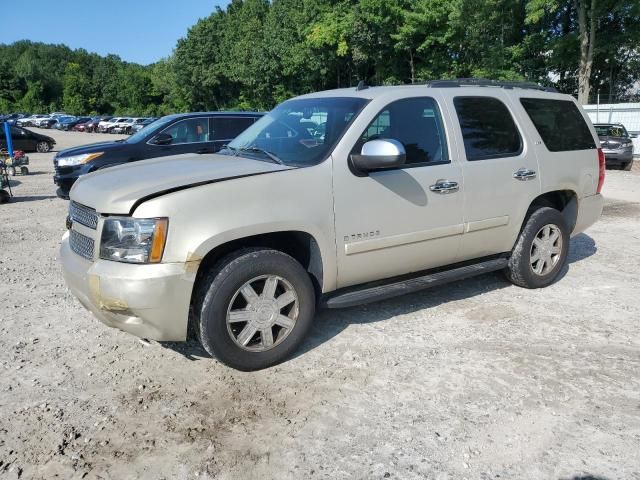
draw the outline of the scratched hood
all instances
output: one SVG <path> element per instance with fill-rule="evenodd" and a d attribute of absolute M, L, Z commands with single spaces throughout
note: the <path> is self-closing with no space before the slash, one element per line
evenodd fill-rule
<path fill-rule="evenodd" d="M 143 199 L 186 188 L 240 177 L 286 170 L 292 167 L 244 157 L 214 154 L 204 155 L 185 154 L 142 161 L 104 169 L 81 177 L 75 183 L 70 193 L 71 200 L 95 209 L 98 213 L 121 214 L 129 214 L 136 203 Z"/>

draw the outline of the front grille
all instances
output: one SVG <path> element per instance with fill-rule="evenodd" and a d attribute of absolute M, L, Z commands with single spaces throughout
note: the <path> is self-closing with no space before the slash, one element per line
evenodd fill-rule
<path fill-rule="evenodd" d="M 86 236 L 81 234 L 74 230 L 70 230 L 70 247 L 73 252 L 89 260 L 93 260 L 94 248 L 94 240 Z"/>
<path fill-rule="evenodd" d="M 98 215 L 94 210 L 84 206 L 72 201 L 69 208 L 69 215 L 72 222 L 77 222 L 81 224 L 94 230 L 97 228 L 98 220 Z"/>

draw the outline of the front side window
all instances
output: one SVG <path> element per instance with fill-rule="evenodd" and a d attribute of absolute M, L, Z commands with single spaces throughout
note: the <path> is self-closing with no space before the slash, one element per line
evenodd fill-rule
<path fill-rule="evenodd" d="M 394 139 L 399 141 L 404 145 L 406 153 L 406 164 L 429 164 L 447 162 L 448 158 L 447 144 L 443 124 L 437 104 L 432 98 L 408 98 L 393 102 L 383 109 L 369 125 L 353 149 L 352 153 L 359 153 L 362 145 L 368 141 L 376 139 Z"/>
<path fill-rule="evenodd" d="M 209 119 L 209 138 L 218 141 L 229 141 L 233 139 L 255 122 L 253 117 L 229 117 L 221 116 L 219 117 L 213 117 Z"/>
<path fill-rule="evenodd" d="M 198 143 L 209 141 L 208 136 L 208 118 L 192 118 L 179 121 L 162 131 L 162 133 L 170 134 L 173 139 L 172 144 Z"/>
<path fill-rule="evenodd" d="M 321 162 L 326 158 L 352 122 L 367 103 L 366 99 L 351 97 L 317 97 L 304 99 L 295 99 L 284 102 L 252 125 L 229 143 L 228 148 L 221 151 L 222 154 L 247 156 L 297 166 L 310 166 Z"/>
<path fill-rule="evenodd" d="M 509 111 L 502 101 L 492 97 L 473 97 L 454 97 L 454 104 L 462 132 L 467 160 L 472 161 L 515 156 L 519 155 L 523 149 L 520 133 Z"/>
<path fill-rule="evenodd" d="M 548 151 L 555 152 L 583 150 L 596 148 L 595 142 L 589 129 L 583 117 L 574 102 L 567 100 L 557 100 L 534 98 L 521 98 L 521 103 L 541 137 Z"/>

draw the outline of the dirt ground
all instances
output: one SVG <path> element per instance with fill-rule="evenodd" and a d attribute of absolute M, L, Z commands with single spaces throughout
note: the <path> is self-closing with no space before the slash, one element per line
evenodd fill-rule
<path fill-rule="evenodd" d="M 277 367 L 255 373 L 236 372 L 212 360 L 195 344 L 148 344 L 98 323 L 66 290 L 56 257 L 68 203 L 55 197 L 51 154 L 30 154 L 32 175 L 16 178 L 13 203 L 0 206 L 0 478 L 172 479 L 549 479 L 640 479 L 640 167 L 631 172 L 608 171 L 605 190 L 608 201 L 601 221 L 571 241 L 570 264 L 560 281 L 547 289 L 531 291 L 512 286 L 496 273 L 376 304 L 319 314 L 310 338 L 296 357 Z M 117 137 L 52 131 L 59 148 Z"/>

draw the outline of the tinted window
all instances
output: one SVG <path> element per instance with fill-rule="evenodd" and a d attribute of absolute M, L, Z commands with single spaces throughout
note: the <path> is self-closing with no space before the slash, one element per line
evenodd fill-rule
<path fill-rule="evenodd" d="M 589 129 L 577 106 L 570 100 L 557 100 L 526 98 L 522 98 L 521 103 L 532 121 L 548 150 L 553 152 L 595 149 L 596 145 Z"/>
<path fill-rule="evenodd" d="M 192 118 L 179 121 L 167 128 L 162 132 L 171 135 L 173 139 L 172 144 L 196 143 L 209 141 L 208 138 L 208 118 Z"/>
<path fill-rule="evenodd" d="M 367 128 L 354 148 L 353 153 L 359 153 L 362 146 L 367 141 L 377 139 L 394 139 L 399 141 L 404 145 L 407 155 L 406 164 L 426 164 L 430 163 L 448 161 L 447 145 L 443 125 L 437 104 L 430 98 L 408 98 L 391 103 L 381 112 L 377 116 Z"/>
<path fill-rule="evenodd" d="M 518 130 L 508 109 L 500 100 L 490 97 L 455 97 L 454 103 L 462 132 L 467 160 L 479 160 L 515 156 L 522 151 L 522 141 Z"/>
<path fill-rule="evenodd" d="M 220 117 L 214 117 L 209 119 L 210 132 L 209 132 L 211 140 L 217 140 L 221 141 L 226 140 L 232 140 L 251 125 L 253 124 L 255 119 L 251 117 L 242 118 L 240 117 L 226 117 L 222 116 Z"/>
<path fill-rule="evenodd" d="M 317 164 L 325 159 L 351 123 L 367 102 L 365 99 L 349 97 L 315 97 L 317 98 L 295 99 L 284 102 L 252 125 L 231 142 L 228 150 L 223 150 L 222 154 L 236 154 L 268 159 L 268 155 L 258 153 L 255 149 L 266 150 L 286 164 L 303 166 Z"/>

